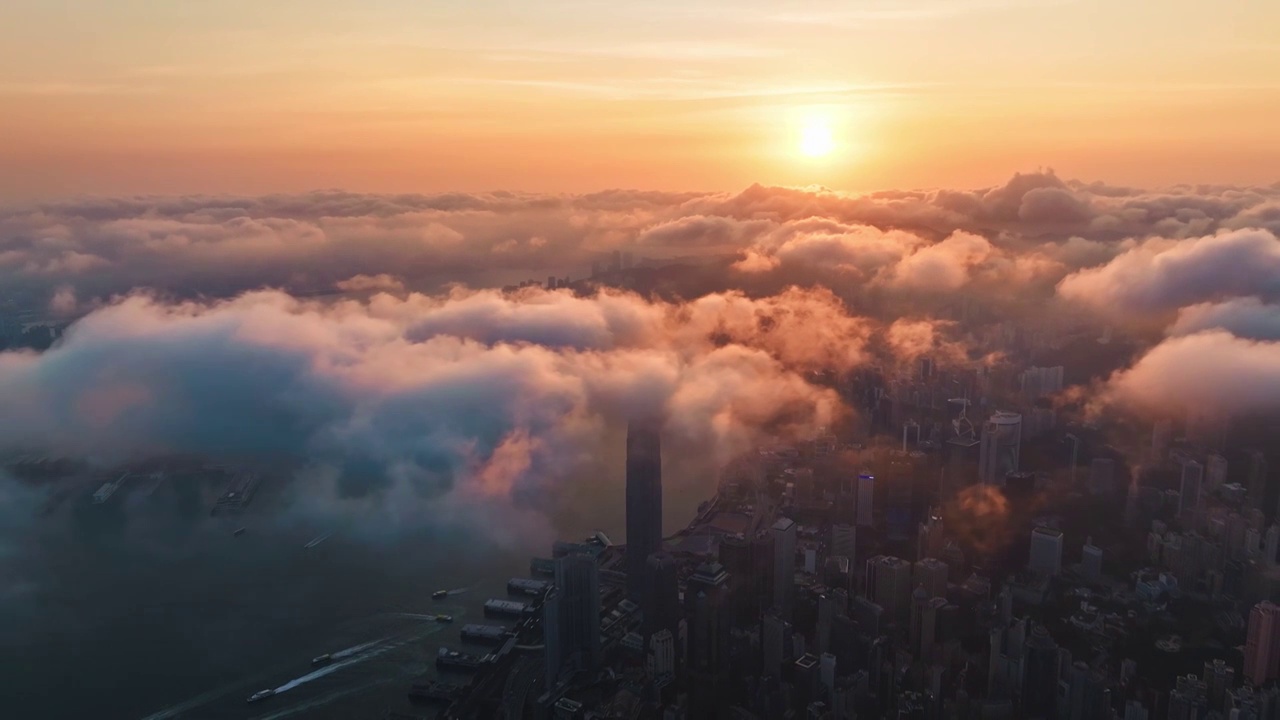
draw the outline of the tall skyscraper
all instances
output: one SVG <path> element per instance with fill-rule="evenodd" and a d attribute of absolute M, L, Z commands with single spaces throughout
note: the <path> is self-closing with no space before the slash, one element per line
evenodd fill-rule
<path fill-rule="evenodd" d="M 1244 677 L 1257 687 L 1280 677 L 1280 606 L 1268 601 L 1263 601 L 1254 606 L 1249 617 L 1244 656 Z"/>
<path fill-rule="evenodd" d="M 912 582 L 914 586 L 922 586 L 928 598 L 939 597 L 946 597 L 949 568 L 947 564 L 935 558 L 926 558 L 914 564 Z"/>
<path fill-rule="evenodd" d="M 1211 492 L 1216 491 L 1223 486 L 1226 482 L 1228 471 L 1228 461 L 1221 455 L 1215 453 L 1210 455 L 1206 458 L 1205 469 L 1205 489 Z"/>
<path fill-rule="evenodd" d="M 1058 686 L 1060 667 L 1060 650 L 1044 626 L 1035 625 L 1025 643 L 1025 658 L 1022 683 L 1023 709 L 1029 717 L 1052 717 Z"/>
<path fill-rule="evenodd" d="M 866 570 L 866 596 L 883 609 L 885 613 L 899 623 L 905 623 L 909 616 L 911 593 L 911 564 L 904 560 L 893 556 L 877 556 L 867 561 Z"/>
<path fill-rule="evenodd" d="M 1043 527 L 1037 527 L 1031 533 L 1029 570 L 1047 576 L 1055 576 L 1060 572 L 1063 546 L 1063 536 L 1060 530 Z"/>
<path fill-rule="evenodd" d="M 787 639 L 790 635 L 791 625 L 771 611 L 764 615 L 762 621 L 761 638 L 762 660 L 762 677 L 780 678 L 782 664 L 786 658 L 785 653 Z"/>
<path fill-rule="evenodd" d="M 687 582 L 685 596 L 685 616 L 688 622 L 688 668 L 692 683 L 690 698 L 691 714 L 696 717 L 716 718 L 723 703 L 723 693 L 728 686 L 729 663 L 729 638 L 731 623 L 728 600 L 729 578 L 723 566 L 713 561 L 700 565 Z"/>
<path fill-rule="evenodd" d="M 1110 458 L 1094 458 L 1091 462 L 1089 476 L 1089 492 L 1094 495 L 1103 495 L 1112 492 L 1114 487 L 1115 465 L 1114 460 Z"/>
<path fill-rule="evenodd" d="M 989 485 L 1002 485 L 1007 474 L 1019 470 L 1022 418 L 1018 413 L 997 411 L 983 424 L 979 460 L 979 473 L 982 483 Z"/>
<path fill-rule="evenodd" d="M 1179 516 L 1186 522 L 1194 522 L 1200 507 L 1200 498 L 1203 479 L 1204 467 L 1199 462 L 1192 460 L 1184 461 L 1182 466 L 1179 501 Z"/>
<path fill-rule="evenodd" d="M 642 603 L 646 584 L 647 562 L 649 555 L 661 549 L 662 537 L 661 420 L 650 417 L 632 420 L 628 425 L 626 467 L 626 566 L 628 577 L 628 596 L 633 602 Z"/>
<path fill-rule="evenodd" d="M 858 476 L 857 487 L 857 526 L 873 526 L 873 517 L 875 486 L 875 477 L 869 474 L 862 474 Z"/>
<path fill-rule="evenodd" d="M 782 517 L 772 526 L 772 533 L 774 548 L 773 601 L 774 607 L 782 619 L 789 621 L 791 616 L 794 592 L 796 526 L 791 519 Z"/>
<path fill-rule="evenodd" d="M 648 637 L 664 629 L 670 631 L 673 637 L 676 633 L 680 617 L 677 562 L 669 553 L 658 552 L 650 555 L 647 562 L 648 582 L 645 587 L 644 597 L 641 606 L 644 622 L 644 635 Z"/>
<path fill-rule="evenodd" d="M 660 677 L 673 675 L 675 671 L 675 661 L 674 638 L 670 631 L 663 629 L 652 635 L 649 646 L 648 669 L 651 676 Z"/>
<path fill-rule="evenodd" d="M 543 607 L 547 687 L 554 687 L 559 680 L 579 670 L 595 670 L 602 660 L 602 647 L 600 627 L 601 605 L 597 562 L 593 556 L 581 552 L 564 555 L 555 561 L 555 587 L 548 592 Z"/>
<path fill-rule="evenodd" d="M 831 539 L 828 556 L 849 558 L 850 563 L 854 561 L 856 550 L 856 526 L 845 524 L 836 524 L 831 527 Z"/>
<path fill-rule="evenodd" d="M 1092 538 L 1089 537 L 1082 551 L 1082 557 L 1081 564 L 1083 577 L 1090 582 L 1096 582 L 1100 580 L 1102 575 L 1102 567 L 1103 553 L 1100 548 L 1092 544 Z"/>
<path fill-rule="evenodd" d="M 1248 474 L 1247 495 L 1250 505 L 1255 508 L 1262 509 L 1266 498 L 1267 466 L 1265 454 L 1257 450 L 1249 452 L 1249 467 Z"/>

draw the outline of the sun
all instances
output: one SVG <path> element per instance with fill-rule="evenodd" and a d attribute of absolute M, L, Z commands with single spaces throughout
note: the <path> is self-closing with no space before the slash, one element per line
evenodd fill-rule
<path fill-rule="evenodd" d="M 799 150 L 802 155 L 813 158 L 824 157 L 832 153 L 835 148 L 835 140 L 830 123 L 822 118 L 808 118 L 801 124 L 799 138 Z"/>

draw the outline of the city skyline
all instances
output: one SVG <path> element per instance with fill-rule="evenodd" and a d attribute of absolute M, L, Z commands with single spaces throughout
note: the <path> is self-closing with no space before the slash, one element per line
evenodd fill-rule
<path fill-rule="evenodd" d="M 1280 720 L 1280 118 L 1280 4 L 1258 0 L 829 0 L 479 1 L 12 0 L 0 7 L 0 641 L 0 707 L 19 720 L 358 720 Z"/>

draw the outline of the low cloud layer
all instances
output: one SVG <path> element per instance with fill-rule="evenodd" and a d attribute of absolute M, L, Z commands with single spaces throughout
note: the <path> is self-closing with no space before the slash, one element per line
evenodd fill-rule
<path fill-rule="evenodd" d="M 1007 184 L 984 190 L 893 191 L 859 195 L 754 186 L 736 194 L 613 191 L 584 195 L 485 194 L 369 195 L 332 191 L 290 196 L 89 199 L 0 208 L 0 286 L 52 300 L 58 288 L 70 288 L 83 303 L 147 287 L 182 297 L 226 297 L 267 286 L 303 294 L 403 285 L 409 289 L 433 291 L 450 282 L 498 286 L 525 277 L 584 276 L 593 262 L 610 260 L 615 250 L 650 259 L 725 256 L 742 274 L 775 274 L 780 283 L 870 281 L 907 290 L 952 291 L 989 282 L 1007 285 L 1042 284 L 1048 292 L 1064 276 L 1063 295 L 1094 301 L 1114 297 L 1146 307 L 1166 307 L 1163 285 L 1181 278 L 1177 256 L 1191 262 L 1220 256 L 1269 258 L 1280 187 L 1178 187 L 1158 192 L 1071 182 L 1047 172 L 1015 175 Z M 1167 280 L 1154 279 L 1119 292 L 1133 269 L 1169 249 L 1172 242 L 1207 237 L 1165 260 Z M 712 291 L 764 281 L 726 275 Z M 1109 268 L 1078 272 L 1111 261 Z M 1197 294 L 1191 289 L 1169 302 Z"/>
<path fill-rule="evenodd" d="M 844 411 L 834 393 L 805 380 L 807 369 L 855 366 L 862 358 L 863 321 L 849 316 L 829 292 L 797 290 L 754 302 L 738 294 L 711 295 L 683 306 L 644 300 L 634 295 L 608 291 L 588 298 L 530 288 L 513 296 L 491 291 L 458 291 L 446 297 L 376 295 L 366 302 L 311 303 L 274 290 L 250 293 L 228 301 L 172 304 L 136 295 L 90 314 L 72 327 L 61 344 L 46 353 L 0 353 L 0 404 L 23 423 L 6 423 L 0 437 L 4 449 L 72 452 L 109 461 L 172 452 L 242 458 L 290 456 L 332 468 L 339 495 L 359 497 L 396 487 L 439 501 L 441 508 L 481 507 L 521 516 L 552 511 L 560 496 L 575 493 L 606 432 L 639 411 L 665 411 L 670 435 L 724 461 L 747 448 L 764 432 L 796 437 L 837 420 Z"/>
<path fill-rule="evenodd" d="M 0 425 L 0 450 L 54 449 L 108 461 L 157 452 L 187 452 L 230 457 L 285 456 L 309 463 L 314 481 L 354 503 L 373 497 L 419 498 L 433 517 L 503 512 L 514 537 L 546 534 L 549 517 L 600 483 L 600 447 L 635 411 L 664 409 L 673 440 L 709 459 L 713 469 L 764 435 L 801 436 L 853 414 L 815 372 L 907 364 L 927 355 L 940 365 L 994 364 L 1015 320 L 1040 333 L 1070 322 L 1113 323 L 1132 330 L 1139 349 L 1131 364 L 1091 389 L 1097 403 L 1143 412 L 1173 412 L 1197 402 L 1228 412 L 1280 409 L 1277 227 L 1280 187 L 1179 187 L 1158 191 L 1073 182 L 1039 171 L 981 190 L 888 191 L 863 195 L 755 186 L 735 194 L 611 191 L 587 195 L 474 194 L 366 195 L 333 191 L 294 196 L 93 199 L 0 208 L 0 299 L 54 321 L 76 320 L 50 351 L 0 353 L 0 407 L 24 421 Z M 621 258 L 685 268 L 632 277 L 613 274 L 566 289 L 483 290 L 529 279 L 580 278 Z"/>

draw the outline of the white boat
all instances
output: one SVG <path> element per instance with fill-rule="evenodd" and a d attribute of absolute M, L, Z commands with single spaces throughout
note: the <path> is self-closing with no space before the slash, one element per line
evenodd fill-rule
<path fill-rule="evenodd" d="M 260 701 L 272 696 L 276 693 L 276 689 L 265 689 L 255 693 L 249 697 L 247 702 L 251 703 Z"/>

